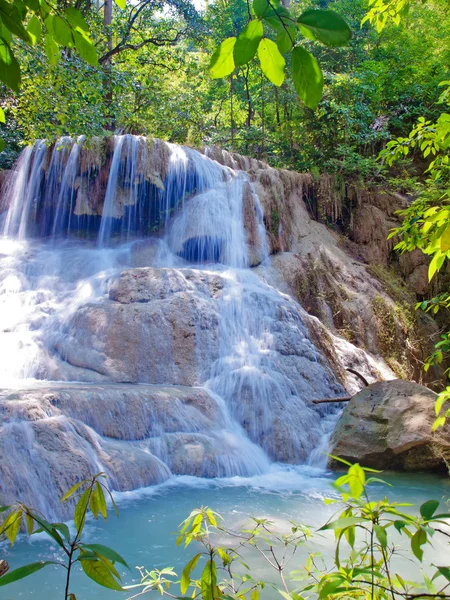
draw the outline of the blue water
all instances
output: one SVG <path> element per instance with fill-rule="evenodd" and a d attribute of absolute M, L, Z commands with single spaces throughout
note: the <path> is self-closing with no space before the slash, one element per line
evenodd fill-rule
<path fill-rule="evenodd" d="M 131 567 L 131 571 L 122 570 L 124 585 L 138 583 L 139 576 L 135 566 L 144 566 L 149 569 L 170 566 L 180 573 L 183 566 L 197 551 L 193 545 L 186 550 L 176 547 L 175 534 L 179 525 L 195 507 L 207 504 L 222 515 L 226 526 L 238 528 L 247 524 L 249 515 L 270 518 L 281 531 L 288 531 L 291 519 L 315 528 L 325 523 L 336 510 L 336 506 L 326 506 L 322 499 L 337 495 L 332 485 L 334 475 L 316 470 L 275 465 L 270 473 L 261 477 L 208 480 L 185 477 L 176 478 L 160 486 L 117 495 L 119 514 L 118 519 L 111 512 L 107 522 L 89 520 L 85 530 L 85 542 L 106 544 L 121 553 Z M 443 502 L 450 497 L 450 479 L 426 475 L 386 474 L 381 476 L 395 486 L 391 488 L 378 484 L 371 489 L 374 497 L 387 496 L 391 499 L 419 504 L 432 497 Z M 59 567 L 50 566 L 26 579 L 0 589 L 0 599 L 32 598 L 38 600 L 63 600 L 65 571 Z M 39 560 L 54 560 L 61 556 L 57 547 L 51 544 L 40 535 L 30 539 L 22 537 L 12 550 L 4 544 L 0 546 L 0 556 L 8 561 L 12 569 Z M 79 600 L 125 599 L 132 595 L 104 589 L 98 586 L 77 569 L 74 574 L 71 589 Z M 309 551 L 321 551 L 325 557 L 331 554 L 333 543 L 332 537 L 321 536 L 309 543 L 308 547 L 302 548 L 290 566 L 292 570 L 299 568 Z M 255 556 L 249 556 L 254 574 L 259 577 L 272 577 L 264 563 Z M 266 597 L 274 595 L 266 591 Z"/>

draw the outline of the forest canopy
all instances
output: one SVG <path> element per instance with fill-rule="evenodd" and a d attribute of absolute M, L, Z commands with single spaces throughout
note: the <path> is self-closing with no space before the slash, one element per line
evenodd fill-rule
<path fill-rule="evenodd" d="M 209 68 L 211 56 L 224 39 L 239 35 L 249 22 L 250 6 L 242 0 L 192 3 L 186 0 L 143 0 L 120 6 L 108 0 L 103 4 L 88 0 L 75 3 L 90 30 L 85 39 L 90 39 L 98 58 L 80 42 L 80 28 L 71 47 L 51 45 L 47 35 L 38 36 L 37 26 L 32 17 L 27 27 L 35 46 L 15 34 L 12 45 L 21 67 L 20 91 L 15 92 L 1 83 L 1 104 L 6 117 L 1 134 L 7 146 L 1 156 L 3 167 L 8 167 L 24 143 L 64 135 L 103 135 L 115 131 L 144 134 L 188 145 L 214 144 L 266 160 L 275 166 L 285 166 L 296 169 L 335 173 L 368 181 L 386 179 L 385 166 L 375 159 L 390 138 L 408 134 L 419 117 L 434 120 L 440 114 L 438 84 L 448 77 L 450 18 L 447 1 L 439 0 L 412 4 L 399 24 L 390 19 L 381 31 L 364 20 L 368 7 L 366 0 L 348 0 L 296 2 L 288 8 L 296 18 L 308 9 L 333 10 L 347 22 L 354 35 L 345 46 L 328 47 L 304 38 L 303 45 L 317 60 L 323 72 L 324 84 L 322 98 L 314 111 L 299 100 L 291 77 L 287 77 L 278 88 L 266 78 L 257 57 L 237 68 L 226 78 L 212 79 Z M 413 188 L 420 169 L 412 168 L 413 156 L 397 164 L 391 175 L 406 192 Z M 59 42 L 64 42 L 64 32 L 55 27 L 54 34 Z M 285 54 L 286 72 L 290 70 L 291 54 Z M 277 31 L 264 33 L 276 41 Z"/>

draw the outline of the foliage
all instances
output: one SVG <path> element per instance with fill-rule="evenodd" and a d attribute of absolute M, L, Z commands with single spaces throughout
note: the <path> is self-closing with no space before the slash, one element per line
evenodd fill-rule
<path fill-rule="evenodd" d="M 213 78 L 225 77 L 231 74 L 237 66 L 247 65 L 258 52 L 261 70 L 270 82 L 277 86 L 281 86 L 285 77 L 284 69 L 287 62 L 282 55 L 292 51 L 291 74 L 294 85 L 300 99 L 311 109 L 316 109 L 322 96 L 323 82 L 323 75 L 315 57 L 303 46 L 299 46 L 296 41 L 298 31 L 306 39 L 318 41 L 330 47 L 345 46 L 351 38 L 351 30 L 342 17 L 333 10 L 307 9 L 296 20 L 289 10 L 278 0 L 253 0 L 252 9 L 255 19 L 250 21 L 237 37 L 230 37 L 223 41 L 211 57 L 210 73 Z M 276 32 L 276 42 L 265 36 L 263 24 Z"/>
<path fill-rule="evenodd" d="M 105 520 L 107 516 L 107 507 L 105 493 L 111 500 L 117 515 L 117 509 L 113 499 L 104 482 L 106 476 L 102 473 L 98 473 L 89 480 L 83 480 L 74 485 L 62 498 L 63 503 L 78 497 L 73 514 L 75 533 L 72 537 L 69 528 L 65 523 L 50 523 L 39 512 L 20 503 L 15 506 L 0 506 L 0 513 L 3 517 L 0 527 L 0 536 L 6 536 L 12 546 L 22 527 L 30 535 L 43 533 L 53 540 L 65 555 L 64 560 L 44 561 L 29 564 L 6 573 L 0 577 L 0 587 L 24 578 L 49 565 L 57 565 L 66 569 L 65 588 L 65 600 L 76 600 L 75 594 L 70 591 L 70 578 L 74 564 L 79 563 L 85 574 L 99 585 L 117 591 L 123 590 L 120 576 L 115 563 L 128 567 L 123 558 L 116 551 L 100 544 L 89 544 L 84 542 L 82 536 L 87 516 L 90 512 L 97 520 L 100 514 Z"/>
<path fill-rule="evenodd" d="M 389 164 L 417 149 L 428 162 L 425 172 L 427 174 L 426 187 L 415 202 L 399 214 L 403 217 L 402 225 L 391 232 L 390 237 L 398 236 L 400 240 L 394 248 L 401 252 L 411 251 L 417 248 L 430 257 L 428 276 L 430 281 L 441 271 L 450 255 L 450 197 L 449 193 L 450 173 L 449 157 L 450 139 L 450 114 L 443 111 L 435 122 L 420 118 L 408 137 L 400 137 L 390 141 L 379 156 Z M 417 304 L 417 308 L 436 315 L 441 309 L 448 311 L 450 304 L 450 291 L 446 290 L 429 300 L 425 300 Z M 441 364 L 446 356 L 450 356 L 450 333 L 446 333 L 436 345 L 435 350 L 425 363 L 426 371 L 433 365 Z M 441 392 L 436 403 L 436 418 L 434 429 L 444 425 L 450 414 L 449 407 L 440 415 L 444 406 L 450 399 L 450 385 Z M 444 88 L 439 100 L 441 104 L 449 104 L 450 94 L 450 82 L 446 81 L 441 84 Z"/>
<path fill-rule="evenodd" d="M 441 563 L 435 567 L 431 578 L 423 572 L 418 582 L 412 582 L 401 576 L 398 565 L 394 566 L 395 558 L 400 551 L 397 538 L 407 539 L 410 550 L 407 557 L 416 563 L 419 574 L 425 548 L 438 536 L 449 537 L 445 527 L 450 514 L 438 512 L 439 500 L 430 500 L 421 505 L 418 516 L 407 512 L 411 504 L 391 502 L 386 498 L 375 501 L 370 499 L 367 489 L 371 484 L 385 483 L 376 477 L 377 471 L 346 463 L 348 471 L 336 480 L 335 487 L 340 495 L 339 501 L 334 498 L 324 500 L 326 504 L 336 504 L 336 515 L 315 533 L 308 527 L 291 521 L 289 532 L 281 533 L 274 524 L 267 519 L 252 518 L 248 527 L 239 531 L 227 529 L 219 515 L 206 507 L 194 510 L 182 524 L 177 541 L 186 548 L 195 542 L 196 552 L 186 564 L 179 578 L 172 568 L 148 571 L 140 568 L 141 582 L 126 589 L 138 591 L 133 598 L 155 591 L 171 597 L 201 597 L 205 600 L 221 598 L 257 600 L 267 586 L 276 589 L 285 600 L 301 600 L 309 598 L 357 598 L 378 599 L 447 597 L 445 593 L 450 581 L 450 569 Z M 310 553 L 304 564 L 295 564 L 300 548 L 317 536 L 321 537 L 332 531 L 335 537 L 335 552 L 330 564 L 316 552 Z M 261 557 L 276 578 L 266 574 L 262 580 L 255 577 L 256 569 L 251 561 L 254 556 Z"/>

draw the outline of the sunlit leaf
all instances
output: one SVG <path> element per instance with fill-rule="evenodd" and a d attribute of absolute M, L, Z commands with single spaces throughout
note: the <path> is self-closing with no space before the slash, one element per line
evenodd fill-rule
<path fill-rule="evenodd" d="M 231 74 L 235 67 L 233 52 L 236 41 L 236 37 L 231 37 L 224 40 L 215 51 L 211 57 L 209 74 L 213 79 L 225 77 Z"/>
<path fill-rule="evenodd" d="M 263 36 L 263 26 L 260 20 L 253 20 L 247 25 L 237 38 L 234 47 L 233 52 L 234 62 L 236 66 L 240 66 L 249 62 L 256 54 L 260 40 Z"/>
<path fill-rule="evenodd" d="M 281 86 L 285 77 L 284 69 L 286 63 L 276 44 L 271 40 L 267 38 L 262 38 L 258 47 L 258 55 L 263 73 L 274 85 Z"/>

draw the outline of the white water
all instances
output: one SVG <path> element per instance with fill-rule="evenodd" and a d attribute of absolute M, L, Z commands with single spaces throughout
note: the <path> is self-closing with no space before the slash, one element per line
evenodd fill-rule
<path fill-rule="evenodd" d="M 145 137 L 115 136 L 107 181 L 104 185 L 103 211 L 81 192 L 99 181 L 98 166 L 84 162 L 84 140 L 61 139 L 52 151 L 42 142 L 24 150 L 6 193 L 9 209 L 4 218 L 3 237 L 0 241 L 0 375 L 3 387 L 12 390 L 36 389 L 33 403 L 40 389 L 35 380 L 98 382 L 112 408 L 91 421 L 76 412 L 72 405 L 60 411 L 52 408 L 40 421 L 15 407 L 0 427 L 0 443 L 12 464 L 26 457 L 19 474 L 12 467 L 8 486 L 28 500 L 40 495 L 42 508 L 58 512 L 52 500 L 57 469 L 50 454 L 41 447 L 39 431 L 65 437 L 59 452 L 78 451 L 90 468 L 106 470 L 114 489 L 130 489 L 153 481 L 144 471 L 153 470 L 155 483 L 175 472 L 189 473 L 189 466 L 180 467 L 173 455 L 174 444 L 184 443 L 185 452 L 204 449 L 200 467 L 192 465 L 192 473 L 210 477 L 250 476 L 269 472 L 271 461 L 324 465 L 327 440 L 334 419 L 310 403 L 314 397 L 339 395 L 343 390 L 308 337 L 298 304 L 263 281 L 249 267 L 249 237 L 244 220 L 244 194 L 250 193 L 256 224 L 258 252 L 263 264 L 268 254 L 262 207 L 245 173 L 228 168 L 191 149 L 170 145 L 163 148 L 169 155 L 166 175 L 153 172 Z M 83 315 L 115 305 L 107 297 L 119 273 L 134 264 L 144 238 L 146 254 L 138 266 L 155 266 L 152 277 L 163 277 L 158 293 L 165 304 L 178 294 L 197 324 L 195 384 L 207 389 L 215 419 L 200 432 L 195 424 L 198 414 L 183 428 L 152 412 L 153 432 L 143 439 L 135 431 L 114 446 L 105 437 L 118 401 L 116 392 L 107 382 L 121 382 L 193 385 L 189 382 L 175 380 L 179 367 L 171 341 L 156 333 L 137 347 L 137 361 L 149 350 L 153 363 L 143 363 L 137 376 L 129 375 L 132 359 L 119 371 L 112 369 L 107 345 L 98 350 L 100 332 L 79 331 Z M 127 455 L 145 463 L 143 451 L 156 457 L 135 475 L 126 474 Z M 105 313 L 103 330 L 115 332 L 115 319 Z M 7 409 L 16 398 L 5 392 L 0 400 Z M 42 492 L 39 480 L 49 481 Z M 36 477 L 26 477 L 34 468 Z M 135 338 L 127 344 L 140 344 Z"/>

